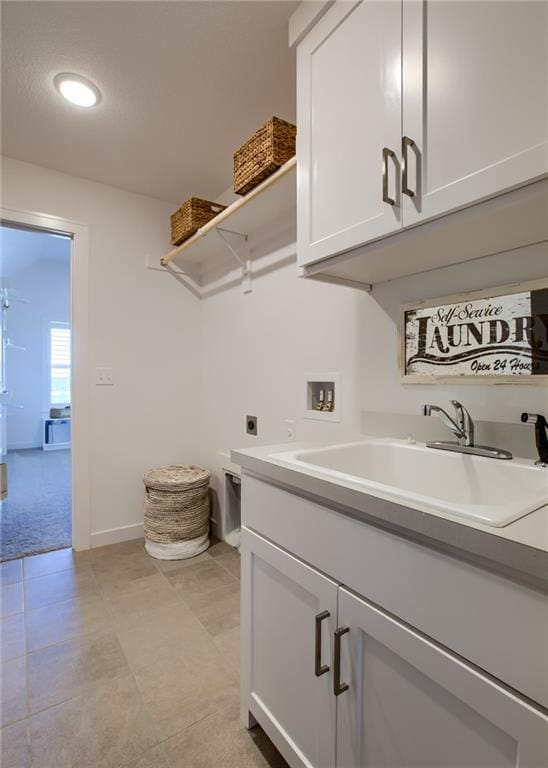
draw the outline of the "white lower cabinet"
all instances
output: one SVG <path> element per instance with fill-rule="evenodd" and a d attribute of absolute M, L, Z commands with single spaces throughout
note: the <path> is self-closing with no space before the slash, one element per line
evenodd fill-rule
<path fill-rule="evenodd" d="M 342 588 L 339 592 L 338 624 L 349 630 L 341 640 L 341 679 L 348 684 L 348 689 L 338 697 L 337 722 L 337 765 L 341 768 L 391 768 L 412 766 L 422 768 L 537 768 L 548 765 L 547 720 L 542 714 L 472 667 L 382 611 Z"/>
<path fill-rule="evenodd" d="M 242 714 L 245 721 L 250 710 L 292 767 L 334 768 L 335 763 L 336 702 L 332 692 L 332 639 L 336 624 L 337 602 L 337 584 L 265 540 L 244 529 L 242 534 Z M 328 670 L 316 669 L 316 651 L 318 655 L 318 666 Z"/>
<path fill-rule="evenodd" d="M 248 723 L 257 720 L 293 768 L 545 768 L 548 764 L 548 719 L 543 712 L 444 648 L 257 534 L 244 528 L 242 532 L 242 718 Z"/>

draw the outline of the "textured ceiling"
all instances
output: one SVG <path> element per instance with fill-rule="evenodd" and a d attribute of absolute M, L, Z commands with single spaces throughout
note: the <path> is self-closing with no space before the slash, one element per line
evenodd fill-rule
<path fill-rule="evenodd" d="M 233 150 L 272 114 L 295 120 L 295 60 L 287 42 L 287 21 L 298 2 L 237 2 L 3 2 L 2 8 L 2 152 L 8 156 L 176 203 L 191 195 L 216 197 L 231 184 Z M 98 107 L 87 111 L 70 106 L 53 90 L 53 75 L 64 70 L 84 75 L 99 85 L 103 98 Z"/>

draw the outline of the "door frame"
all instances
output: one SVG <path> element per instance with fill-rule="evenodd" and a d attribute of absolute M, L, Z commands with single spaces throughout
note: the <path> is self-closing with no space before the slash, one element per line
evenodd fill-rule
<path fill-rule="evenodd" d="M 90 549 L 90 491 L 89 468 L 89 367 L 88 363 L 89 347 L 89 307 L 88 284 L 89 258 L 89 228 L 86 224 L 39 212 L 3 207 L 0 210 L 1 223 L 52 233 L 62 233 L 71 236 L 71 327 L 72 331 L 71 346 L 71 466 L 72 488 L 72 545 L 75 550 Z"/>

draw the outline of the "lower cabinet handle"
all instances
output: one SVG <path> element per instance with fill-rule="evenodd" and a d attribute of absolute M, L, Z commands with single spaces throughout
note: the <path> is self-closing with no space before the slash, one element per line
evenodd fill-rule
<path fill-rule="evenodd" d="M 349 688 L 348 684 L 340 681 L 341 671 L 341 637 L 350 631 L 350 628 L 345 626 L 336 629 L 334 635 L 334 663 L 333 686 L 333 692 L 335 696 L 338 696 L 344 692 Z"/>
<path fill-rule="evenodd" d="M 328 672 L 330 667 L 327 665 L 322 665 L 322 622 L 330 616 L 329 611 L 325 610 L 315 616 L 315 675 L 318 677 Z"/>
<path fill-rule="evenodd" d="M 402 141 L 402 193 L 411 197 L 415 197 L 415 192 L 408 186 L 408 147 L 414 148 L 416 145 L 414 141 L 407 136 L 403 136 Z"/>
<path fill-rule="evenodd" d="M 395 200 L 389 196 L 389 188 L 388 165 L 388 160 L 395 157 L 394 151 L 385 146 L 382 151 L 382 198 L 383 202 L 393 206 L 395 204 Z"/>

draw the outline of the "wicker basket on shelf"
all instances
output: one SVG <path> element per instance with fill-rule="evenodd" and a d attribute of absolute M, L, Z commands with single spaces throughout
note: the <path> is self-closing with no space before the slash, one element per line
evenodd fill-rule
<path fill-rule="evenodd" d="M 194 234 L 199 229 L 224 210 L 226 206 L 195 197 L 191 197 L 183 203 L 180 208 L 171 215 L 171 239 L 172 245 L 177 246 Z"/>
<path fill-rule="evenodd" d="M 296 139 L 296 126 L 277 117 L 273 117 L 235 152 L 233 168 L 233 184 L 234 192 L 241 195 L 245 195 L 258 185 L 295 155 Z"/>

